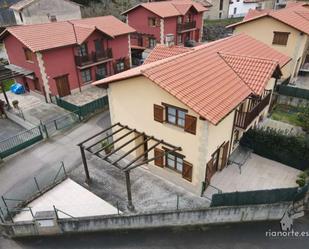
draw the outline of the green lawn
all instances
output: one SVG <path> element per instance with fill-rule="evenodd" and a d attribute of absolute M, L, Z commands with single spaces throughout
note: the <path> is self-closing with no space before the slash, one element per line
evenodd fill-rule
<path fill-rule="evenodd" d="M 10 86 L 14 83 L 14 80 L 5 80 L 4 83 L 4 89 L 5 91 L 9 91 L 10 90 Z M 2 92 L 1 86 L 0 88 L 0 92 Z"/>
<path fill-rule="evenodd" d="M 226 26 L 237 22 L 242 21 L 243 17 L 239 17 L 241 18 L 231 18 L 225 19 L 209 20 L 204 20 L 204 25 L 221 25 Z"/>
<path fill-rule="evenodd" d="M 301 110 L 295 107 L 282 105 L 277 105 L 272 112 L 271 117 L 274 120 L 280 121 L 294 125 L 303 127 L 303 123 L 299 120 L 298 119 L 298 114 L 300 111 Z"/>

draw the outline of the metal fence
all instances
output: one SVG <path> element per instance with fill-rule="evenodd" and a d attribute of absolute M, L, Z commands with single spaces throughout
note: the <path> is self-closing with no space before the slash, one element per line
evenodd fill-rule
<path fill-rule="evenodd" d="M 308 184 L 301 188 L 293 187 L 295 188 L 287 188 L 266 190 L 262 190 L 241 192 L 224 193 L 218 194 L 214 194 L 212 197 L 211 207 L 226 206 L 237 206 L 248 205 L 269 204 L 283 202 L 297 201 L 305 197 L 305 196 L 308 191 Z"/>
<path fill-rule="evenodd" d="M 15 215 L 22 212 L 29 212 L 33 216 L 32 211 L 30 207 L 26 207 L 26 205 L 36 198 L 37 198 L 68 177 L 63 162 L 61 164 L 50 166 L 36 175 L 35 177 L 28 179 L 24 182 L 17 184 L 11 189 L 2 195 L 0 201 L 0 222 L 8 221 L 12 222 Z"/>
<path fill-rule="evenodd" d="M 74 112 L 70 112 L 52 120 L 41 122 L 41 126 L 47 137 L 54 134 L 58 131 L 65 129 L 67 129 L 71 127 L 80 121 L 78 113 Z"/>
<path fill-rule="evenodd" d="M 309 91 L 308 89 L 304 89 L 296 87 L 294 87 L 286 85 L 279 85 L 278 88 L 278 93 L 284 95 L 294 97 L 301 98 L 309 100 Z"/>
<path fill-rule="evenodd" d="M 107 109 L 109 105 L 107 96 L 105 96 L 99 99 L 97 99 L 82 106 L 78 106 L 71 103 L 63 99 L 56 96 L 52 96 L 50 97 L 52 101 L 52 102 L 65 109 L 71 112 L 78 114 L 80 119 L 81 120 L 88 117 L 89 116 L 103 110 Z"/>
<path fill-rule="evenodd" d="M 27 130 L 7 139 L 0 141 L 0 158 L 2 159 L 19 151 L 27 147 L 32 145 L 37 142 L 43 139 L 42 131 L 41 131 L 40 127 L 34 127 L 34 128 Z"/>

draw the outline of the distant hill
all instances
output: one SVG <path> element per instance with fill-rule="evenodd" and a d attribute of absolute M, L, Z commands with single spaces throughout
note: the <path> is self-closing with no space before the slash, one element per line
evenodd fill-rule
<path fill-rule="evenodd" d="M 20 0 L 1 0 L 0 3 L 0 27 L 12 25 L 16 24 L 14 16 L 13 11 L 8 8 Z"/>

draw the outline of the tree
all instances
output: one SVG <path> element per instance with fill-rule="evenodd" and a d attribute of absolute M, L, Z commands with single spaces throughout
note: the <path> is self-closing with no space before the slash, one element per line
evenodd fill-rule
<path fill-rule="evenodd" d="M 301 112 L 298 114 L 298 118 L 303 124 L 303 129 L 307 132 L 309 132 L 309 106 L 308 106 L 304 108 L 303 108 Z"/>

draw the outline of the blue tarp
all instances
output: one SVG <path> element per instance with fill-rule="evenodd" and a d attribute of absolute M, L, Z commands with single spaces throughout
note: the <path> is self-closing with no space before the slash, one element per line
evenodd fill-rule
<path fill-rule="evenodd" d="M 11 85 L 10 89 L 12 93 L 18 94 L 22 94 L 25 93 L 25 90 L 23 85 L 19 83 L 13 83 L 15 84 Z"/>

